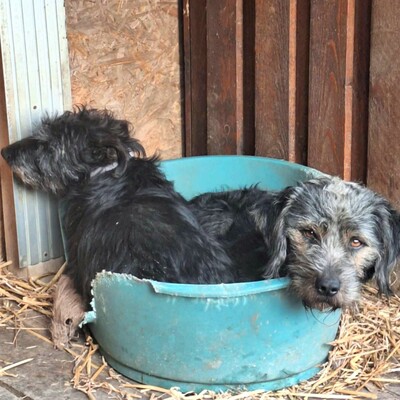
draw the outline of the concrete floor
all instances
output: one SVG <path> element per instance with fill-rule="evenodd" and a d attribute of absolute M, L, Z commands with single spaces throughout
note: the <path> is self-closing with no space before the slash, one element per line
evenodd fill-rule
<path fill-rule="evenodd" d="M 33 359 L 25 364 L 6 371 L 17 376 L 0 376 L 0 400 L 7 400 L 23 399 L 28 400 L 82 400 L 89 398 L 86 394 L 73 388 L 71 381 L 73 377 L 74 359 L 72 355 L 62 350 L 57 350 L 49 343 L 21 329 L 15 338 L 15 330 L 8 327 L 0 327 L 0 367 L 29 359 Z M 48 330 L 42 328 L 47 326 L 48 322 L 46 318 L 36 316 L 34 327 L 39 334 L 49 338 Z M 108 395 L 105 391 L 97 390 L 93 392 L 95 399 L 100 400 L 121 398 L 114 395 Z M 81 354 L 84 347 L 84 339 L 80 337 L 71 349 L 77 354 Z M 147 399 L 151 396 L 143 395 L 138 391 L 133 390 L 136 399 Z M 95 354 L 91 360 L 98 365 L 102 365 L 100 355 Z M 117 386 L 118 382 L 109 381 Z M 106 379 L 105 375 L 98 379 Z"/>
<path fill-rule="evenodd" d="M 54 350 L 52 346 L 35 337 L 30 334 L 24 332 L 20 332 L 15 344 L 12 343 L 14 335 L 13 331 L 2 328 L 0 330 L 0 357 L 3 367 L 5 363 L 14 363 L 31 358 L 34 360 L 10 370 L 9 373 L 18 375 L 16 377 L 0 376 L 0 399 L 23 399 L 28 400 L 35 399 L 74 399 L 78 400 L 87 398 L 85 394 L 73 389 L 69 382 L 72 376 L 73 360 L 71 356 L 65 352 Z"/>
<path fill-rule="evenodd" d="M 31 358 L 33 360 L 8 371 L 18 376 L 0 376 L 0 400 L 7 400 L 23 399 L 28 400 L 40 400 L 69 399 L 74 400 L 87 399 L 86 394 L 80 392 L 72 387 L 71 380 L 73 376 L 73 368 L 74 364 L 73 357 L 68 352 L 53 349 L 52 345 L 22 330 L 18 334 L 15 340 L 15 330 L 5 327 L 0 327 L 0 367 Z M 393 385 L 388 387 L 388 391 L 379 393 L 378 400 L 400 399 L 400 385 Z M 108 395 L 105 391 L 98 390 L 93 393 L 95 399 L 101 400 L 121 398 L 114 395 Z M 149 399 L 151 394 L 147 395 L 135 390 L 135 399 Z M 82 348 L 84 340 L 80 340 L 76 349 L 77 354 Z M 44 321 L 39 319 L 36 323 L 37 327 L 43 327 Z M 47 331 L 39 328 L 38 332 L 42 335 L 48 335 Z M 92 360 L 100 365 L 101 361 L 99 355 Z M 400 377 L 399 372 L 396 379 Z"/>

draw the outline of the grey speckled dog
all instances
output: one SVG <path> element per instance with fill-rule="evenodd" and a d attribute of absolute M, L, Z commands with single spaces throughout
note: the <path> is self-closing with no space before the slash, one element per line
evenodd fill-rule
<path fill-rule="evenodd" d="M 222 241 L 235 263 L 242 281 L 258 280 L 288 275 L 291 279 L 291 290 L 299 296 L 307 307 L 318 308 L 352 308 L 359 300 L 361 284 L 375 276 L 380 292 L 390 294 L 389 275 L 397 260 L 400 251 L 399 234 L 400 226 L 399 215 L 385 199 L 365 187 L 336 178 L 324 177 L 290 187 L 279 193 L 267 192 L 255 188 L 202 195 L 192 200 L 191 207 L 207 232 Z"/>

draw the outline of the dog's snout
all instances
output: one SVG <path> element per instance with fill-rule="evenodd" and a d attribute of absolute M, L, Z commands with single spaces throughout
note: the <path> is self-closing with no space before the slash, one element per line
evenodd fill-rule
<path fill-rule="evenodd" d="M 336 277 L 321 277 L 316 280 L 316 288 L 318 292 L 318 293 L 324 296 L 331 297 L 335 296 L 339 291 L 340 289 L 340 282 L 338 278 Z"/>
<path fill-rule="evenodd" d="M 11 156 L 11 152 L 6 149 L 8 148 L 4 148 L 1 150 L 1 154 L 3 158 L 7 161 L 9 161 L 9 160 Z"/>

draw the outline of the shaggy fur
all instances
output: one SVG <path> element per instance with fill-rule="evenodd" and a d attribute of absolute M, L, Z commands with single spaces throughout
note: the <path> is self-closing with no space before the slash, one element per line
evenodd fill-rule
<path fill-rule="evenodd" d="M 290 187 L 278 194 L 253 188 L 228 192 L 204 194 L 192 200 L 191 207 L 204 228 L 210 235 L 223 242 L 228 253 L 234 261 L 241 281 L 265 279 L 288 275 L 291 279 L 291 290 L 301 298 L 306 306 L 319 309 L 328 306 L 332 308 L 353 307 L 359 299 L 361 284 L 374 276 L 382 293 L 390 293 L 389 276 L 399 256 L 400 246 L 400 224 L 399 215 L 384 198 L 358 184 L 345 182 L 337 178 L 324 177 Z"/>
<path fill-rule="evenodd" d="M 77 329 L 84 317 L 85 309 L 81 296 L 77 293 L 70 277 L 66 275 L 62 275 L 56 285 L 53 295 L 53 300 L 52 319 L 50 327 L 50 331 L 54 345 L 56 348 L 60 349 L 69 344 L 74 337 Z"/>
<path fill-rule="evenodd" d="M 54 118 L 45 118 L 35 134 L 3 149 L 2 154 L 16 175 L 26 184 L 33 188 L 48 191 L 62 198 L 64 213 L 63 222 L 68 260 L 67 274 L 72 280 L 77 291 L 87 306 L 90 299 L 91 282 L 97 272 L 104 270 L 132 274 L 140 278 L 182 283 L 214 283 L 235 281 L 230 260 L 221 246 L 204 232 L 182 197 L 174 191 L 172 183 L 168 181 L 158 167 L 156 158 L 146 158 L 139 142 L 130 136 L 128 122 L 114 118 L 109 112 L 82 108 Z"/>

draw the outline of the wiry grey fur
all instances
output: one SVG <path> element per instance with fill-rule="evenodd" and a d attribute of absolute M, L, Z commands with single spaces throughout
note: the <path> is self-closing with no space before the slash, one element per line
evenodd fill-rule
<path fill-rule="evenodd" d="M 346 182 L 338 178 L 325 177 L 298 184 L 278 193 L 267 192 L 254 188 L 228 192 L 204 194 L 192 200 L 192 208 L 205 229 L 224 244 L 241 275 L 239 280 L 253 280 L 287 276 L 291 277 L 291 290 L 301 298 L 306 306 L 322 309 L 327 305 L 332 308 L 353 307 L 359 298 L 362 283 L 375 276 L 380 292 L 390 294 L 389 276 L 398 258 L 400 249 L 399 236 L 400 224 L 399 215 L 384 198 L 359 184 Z"/>

